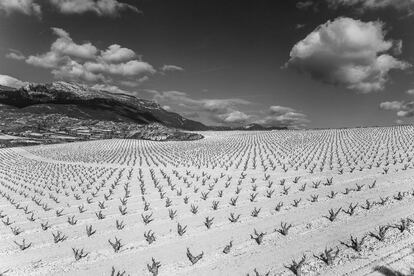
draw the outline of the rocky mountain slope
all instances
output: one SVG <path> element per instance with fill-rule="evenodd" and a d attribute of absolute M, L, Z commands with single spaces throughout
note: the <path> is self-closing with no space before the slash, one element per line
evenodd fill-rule
<path fill-rule="evenodd" d="M 190 130 L 206 130 L 207 128 L 204 124 L 191 120 L 185 118 L 176 113 L 167 111 L 158 104 L 152 101 L 140 99 L 131 95 L 115 93 L 102 90 L 93 89 L 87 86 L 73 83 L 59 81 L 57 82 L 42 84 L 29 84 L 18 89 L 11 88 L 0 86 L 0 103 L 16 107 L 32 113 L 51 114 L 61 114 L 72 117 L 83 119 L 94 119 L 123 122 L 133 122 L 141 124 L 160 123 L 168 127 Z"/>
<path fill-rule="evenodd" d="M 7 105 L 0 105 L 0 148 L 7 147 L 62 143 L 81 141 L 108 139 L 137 139 L 157 141 L 185 141 L 203 139 L 202 135 L 165 126 L 158 123 L 142 124 L 131 122 L 114 121 L 94 119 L 81 119 L 63 114 L 55 113 L 32 112 L 32 106 L 25 108 L 18 108 Z M 51 105 L 52 110 L 57 110 L 61 105 Z M 77 110 L 75 106 L 67 105 L 65 109 L 70 109 Z"/>

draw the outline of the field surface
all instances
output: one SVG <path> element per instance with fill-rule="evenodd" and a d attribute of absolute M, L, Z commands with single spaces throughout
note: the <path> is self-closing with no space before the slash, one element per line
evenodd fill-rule
<path fill-rule="evenodd" d="M 0 149 L 0 274 L 9 275 L 245 275 L 368 275 L 411 275 L 414 264 L 414 158 L 414 126 L 327 130 L 248 132 L 204 132 L 205 139 L 185 142 L 160 142 L 118 139 L 20 148 Z"/>

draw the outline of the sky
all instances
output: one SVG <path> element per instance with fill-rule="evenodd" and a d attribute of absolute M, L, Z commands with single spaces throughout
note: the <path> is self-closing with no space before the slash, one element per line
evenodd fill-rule
<path fill-rule="evenodd" d="M 156 101 L 166 109 L 209 125 L 240 125 L 258 123 L 269 126 L 286 126 L 292 128 L 329 128 L 371 126 L 383 126 L 414 123 L 414 83 L 413 79 L 414 49 L 414 0 L 189 0 L 172 1 L 160 0 L 0 0 L 0 84 L 18 87 L 30 82 L 73 81 L 117 93 L 125 93 Z"/>

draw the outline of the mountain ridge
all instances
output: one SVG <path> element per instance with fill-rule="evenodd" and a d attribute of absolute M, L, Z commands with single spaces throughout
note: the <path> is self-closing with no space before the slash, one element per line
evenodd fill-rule
<path fill-rule="evenodd" d="M 165 110 L 158 104 L 152 101 L 140 99 L 132 95 L 117 93 L 91 88 L 85 85 L 74 83 L 60 81 L 44 84 L 28 84 L 17 89 L 3 86 L 0 87 L 0 103 L 20 108 L 26 108 L 30 106 L 53 104 L 62 105 L 76 105 L 87 112 L 91 109 L 109 111 L 108 115 L 106 119 L 110 120 L 117 115 L 140 124 L 159 123 L 163 124 L 168 127 L 190 130 L 206 130 L 209 128 L 201 123 L 183 117 L 176 113 Z"/>

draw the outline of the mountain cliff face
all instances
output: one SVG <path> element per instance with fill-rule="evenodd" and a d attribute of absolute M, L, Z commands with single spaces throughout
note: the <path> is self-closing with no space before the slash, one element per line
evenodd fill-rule
<path fill-rule="evenodd" d="M 60 81 L 46 84 L 30 84 L 17 89 L 0 86 L 0 103 L 20 108 L 35 113 L 58 113 L 84 119 L 97 118 L 101 120 L 128 122 L 135 122 L 141 124 L 160 123 L 168 127 L 172 127 L 189 130 L 205 130 L 208 128 L 201 123 L 184 118 L 178 114 L 164 110 L 160 105 L 152 101 L 140 99 L 131 95 L 114 93 L 102 90 L 93 89 L 88 86 Z"/>

